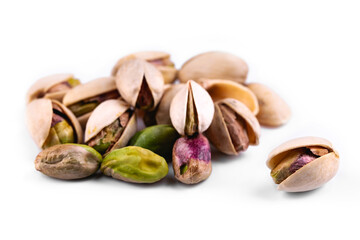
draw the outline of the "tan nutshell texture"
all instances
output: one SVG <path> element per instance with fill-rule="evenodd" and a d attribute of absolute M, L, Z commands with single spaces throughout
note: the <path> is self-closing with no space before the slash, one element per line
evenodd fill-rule
<path fill-rule="evenodd" d="M 226 79 L 241 83 L 245 82 L 248 72 L 248 66 L 245 61 L 238 57 L 234 55 L 228 53 L 222 52 L 206 52 L 193 57 L 186 62 L 178 72 L 178 77 L 180 81 L 185 83 L 189 80 L 193 80 L 197 81 L 201 78 L 218 79 Z"/>
<path fill-rule="evenodd" d="M 287 103 L 277 94 L 273 90 L 266 86 L 262 84 L 258 83 L 251 83 L 246 86 L 256 95 L 259 105 L 259 112 L 257 115 L 260 124 L 264 126 L 277 127 L 282 125 L 288 122 L 291 116 L 291 110 Z"/>
<path fill-rule="evenodd" d="M 170 107 L 172 100 L 176 94 L 180 91 L 181 88 L 185 88 L 185 84 L 175 84 L 166 88 L 166 89 L 160 102 L 155 116 L 157 124 L 171 124 L 170 113 Z"/>

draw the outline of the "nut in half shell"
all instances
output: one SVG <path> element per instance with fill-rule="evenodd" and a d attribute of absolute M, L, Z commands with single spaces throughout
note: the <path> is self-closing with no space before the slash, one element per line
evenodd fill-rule
<path fill-rule="evenodd" d="M 214 112 L 214 105 L 212 100 L 208 93 L 200 85 L 193 81 L 189 80 L 186 85 L 186 87 L 181 88 L 175 96 L 172 101 L 170 107 L 170 115 L 171 121 L 174 127 L 179 133 L 181 135 L 192 136 L 196 134 L 204 132 L 210 125 L 213 118 Z"/>
<path fill-rule="evenodd" d="M 241 83 L 245 82 L 248 72 L 248 66 L 245 61 L 238 57 L 234 55 L 228 53 L 222 52 L 206 52 L 193 57 L 185 63 L 179 71 L 178 76 L 181 82 L 186 82 L 191 79 L 197 81 L 202 78 L 215 79 L 226 79 Z"/>
<path fill-rule="evenodd" d="M 70 143 L 82 143 L 83 139 L 83 131 L 78 121 L 71 111 L 58 101 L 47 99 L 36 99 L 29 103 L 26 110 L 27 125 L 31 135 L 37 145 L 43 149 L 59 144 Z"/>
<path fill-rule="evenodd" d="M 28 91 L 26 97 L 26 103 L 29 103 L 35 99 L 42 98 L 47 98 L 62 101 L 63 97 L 68 91 L 76 86 L 80 85 L 80 81 L 78 79 L 74 78 L 73 74 L 56 74 L 47 76 L 40 79 L 33 84 Z"/>
<path fill-rule="evenodd" d="M 136 118 L 134 113 L 128 104 L 120 100 L 115 99 L 111 100 L 108 100 L 102 103 L 93 111 L 87 123 L 85 133 L 85 143 L 102 154 L 105 154 L 112 150 L 126 146 L 131 137 L 136 133 Z"/>
<path fill-rule="evenodd" d="M 147 51 L 143 52 L 139 52 L 131 54 L 120 59 L 113 68 L 112 71 L 112 76 L 116 76 L 117 72 L 122 64 L 128 60 L 137 59 L 135 58 L 143 59 L 155 66 L 161 73 L 163 75 L 164 83 L 171 83 L 176 79 L 177 71 L 174 64 L 170 59 L 170 54 L 164 52 L 152 51 Z"/>
<path fill-rule="evenodd" d="M 149 111 L 155 109 L 161 98 L 164 90 L 164 81 L 162 76 L 160 72 L 151 64 L 141 59 L 132 59 L 124 62 L 119 69 L 116 75 L 116 84 L 119 91 L 123 99 L 131 105 L 131 106 L 139 108 L 143 110 L 147 110 Z"/>
<path fill-rule="evenodd" d="M 339 155 L 330 142 L 325 139 L 317 137 L 303 137 L 288 141 L 276 148 L 270 153 L 267 161 L 267 165 L 271 170 L 271 175 L 275 183 L 278 184 L 278 189 L 283 191 L 292 192 L 300 192 L 312 190 L 320 187 L 334 177 L 339 167 Z"/>
<path fill-rule="evenodd" d="M 214 118 L 209 128 L 205 133 L 213 145 L 220 151 L 229 155 L 236 155 L 241 152 L 246 151 L 249 145 L 259 145 L 260 130 L 260 126 L 256 118 L 248 108 L 241 102 L 235 99 L 228 98 L 219 101 L 215 103 L 215 111 Z"/>

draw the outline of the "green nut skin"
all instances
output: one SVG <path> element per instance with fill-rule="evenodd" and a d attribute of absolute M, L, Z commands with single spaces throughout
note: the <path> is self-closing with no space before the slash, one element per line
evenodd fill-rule
<path fill-rule="evenodd" d="M 132 146 L 137 146 L 148 149 L 161 156 L 165 158 L 169 163 L 172 158 L 172 150 L 176 140 L 180 137 L 176 130 L 170 125 L 162 124 L 164 125 L 157 125 L 148 127 L 136 133 L 130 140 L 129 145 Z"/>
<path fill-rule="evenodd" d="M 135 146 L 129 146 L 123 148 L 114 150 L 107 155 L 102 162 L 100 170 L 106 175 L 121 180 L 128 182 L 139 183 L 151 183 L 156 182 L 160 180 L 166 176 L 168 172 L 168 166 L 164 158 L 158 155 L 147 149 Z"/>

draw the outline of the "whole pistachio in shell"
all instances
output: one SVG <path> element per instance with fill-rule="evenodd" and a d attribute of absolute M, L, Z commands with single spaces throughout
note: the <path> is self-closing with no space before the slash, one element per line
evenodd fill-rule
<path fill-rule="evenodd" d="M 244 83 L 247 77 L 248 71 L 248 66 L 245 61 L 238 57 L 234 55 L 227 53 L 226 52 L 214 52 L 208 52 L 197 55 L 192 58 L 186 62 L 178 72 L 178 76 L 181 82 L 186 82 L 189 80 L 193 80 L 197 81 L 201 78 L 216 79 L 226 79 L 240 83 Z"/>
<path fill-rule="evenodd" d="M 210 125 L 213 118 L 214 112 L 214 106 L 213 102 L 211 98 L 204 88 L 195 82 L 190 80 L 186 83 L 186 87 L 181 88 L 175 96 L 172 101 L 170 107 L 170 115 L 171 121 L 173 125 L 180 135 L 192 136 L 198 133 L 204 132 Z"/>
<path fill-rule="evenodd" d="M 35 168 L 39 171 L 48 176 L 60 179 L 68 180 L 75 179 L 79 179 L 87 177 L 95 173 L 99 168 L 102 158 L 100 154 L 95 150 L 86 145 L 78 144 L 64 144 L 60 145 L 53 146 L 44 150 L 38 154 L 35 160 Z"/>
<path fill-rule="evenodd" d="M 339 155 L 330 142 L 325 139 L 317 137 L 303 137 L 288 141 L 276 148 L 270 153 L 267 161 L 267 165 L 271 170 L 271 175 L 275 183 L 278 184 L 278 190 L 290 192 L 300 192 L 312 190 L 320 187 L 334 177 L 339 167 Z"/>
<path fill-rule="evenodd" d="M 249 145 L 259 145 L 260 130 L 260 126 L 256 118 L 248 108 L 241 102 L 235 99 L 227 98 L 228 99 L 223 99 L 215 103 L 215 111 L 214 118 L 209 128 L 205 133 L 205 134 L 213 145 L 220 151 L 229 155 L 236 155 L 241 152 L 246 151 Z"/>
<path fill-rule="evenodd" d="M 29 103 L 35 99 L 42 98 L 47 98 L 62 101 L 63 97 L 68 91 L 76 86 L 80 85 L 80 81 L 78 79 L 74 78 L 73 74 L 56 74 L 47 76 L 40 79 L 33 84 L 28 91 L 26 97 L 26 103 Z"/>
<path fill-rule="evenodd" d="M 33 139 L 38 146 L 43 149 L 59 144 L 70 143 L 82 143 L 83 139 L 83 134 L 82 129 L 78 121 L 71 111 L 58 101 L 43 98 L 34 100 L 27 105 L 26 116 L 27 126 Z"/>
<path fill-rule="evenodd" d="M 209 143 L 206 137 L 201 134 L 197 134 L 196 136 L 192 137 L 182 137 L 177 140 L 173 148 L 173 168 L 176 179 L 183 183 L 188 184 L 195 184 L 205 180 L 210 176 L 212 168 L 211 165 L 211 151 Z"/>
<path fill-rule="evenodd" d="M 291 112 L 290 108 L 286 102 L 277 94 L 273 90 L 266 86 L 262 84 L 258 83 L 251 83 L 246 86 L 256 95 L 259 105 L 259 113 L 257 114 L 257 118 L 260 124 L 264 126 L 277 127 L 287 123 L 291 116 Z"/>
<path fill-rule="evenodd" d="M 177 71 L 174 64 L 170 59 L 170 54 L 166 53 L 167 52 L 151 51 L 146 51 L 142 52 L 139 52 L 131 54 L 120 59 L 113 68 L 111 74 L 116 77 L 117 72 L 122 64 L 126 61 L 128 60 L 137 59 L 135 58 L 143 59 L 155 66 L 161 73 L 163 77 L 164 81 L 164 83 L 171 83 L 176 79 Z"/>
<path fill-rule="evenodd" d="M 246 87 L 241 84 L 231 81 L 222 79 L 200 79 L 199 81 L 200 85 L 206 89 L 210 95 L 214 102 L 227 98 L 232 98 L 238 100 L 244 104 L 250 109 L 253 114 L 258 114 L 259 110 L 259 106 L 258 101 L 254 93 L 250 89 Z"/>
<path fill-rule="evenodd" d="M 132 59 L 124 62 L 119 69 L 116 75 L 116 84 L 119 91 L 123 99 L 131 105 L 131 106 L 139 108 L 143 110 L 147 110 L 149 111 L 155 109 L 161 98 L 164 90 L 164 81 L 162 76 L 160 72 L 151 64 L 142 59 Z"/>
<path fill-rule="evenodd" d="M 128 104 L 122 100 L 112 99 L 101 103 L 92 113 L 87 123 L 85 133 L 85 142 L 103 155 L 115 149 L 126 146 L 131 137 L 136 133 L 136 118 L 134 113 Z"/>

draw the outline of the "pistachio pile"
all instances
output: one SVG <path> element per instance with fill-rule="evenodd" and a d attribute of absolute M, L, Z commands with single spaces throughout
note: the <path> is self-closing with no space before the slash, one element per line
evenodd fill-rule
<path fill-rule="evenodd" d="M 28 129 L 34 141 L 43 151 L 38 154 L 35 161 L 36 169 L 46 175 L 60 179 L 76 179 L 88 177 L 100 170 L 103 174 L 123 181 L 137 183 L 152 183 L 163 179 L 169 173 L 168 164 L 172 163 L 175 179 L 186 184 L 196 184 L 208 178 L 212 172 L 210 143 L 219 151 L 228 155 L 237 155 L 258 144 L 260 136 L 260 126 L 278 127 L 288 122 L 291 116 L 290 108 L 283 99 L 272 90 L 261 83 L 246 83 L 248 67 L 245 61 L 234 55 L 222 52 L 208 52 L 195 56 L 186 62 L 178 72 L 168 53 L 148 51 L 131 54 L 120 59 L 112 69 L 110 76 L 98 78 L 83 84 L 73 74 L 58 74 L 44 77 L 31 86 L 26 97 L 26 117 Z M 290 141 L 280 146 L 270 153 L 267 165 L 271 170 L 271 175 L 280 190 L 293 192 L 311 190 L 319 187 L 331 179 L 337 172 L 339 156 L 328 141 L 321 138 L 309 137 Z"/>

